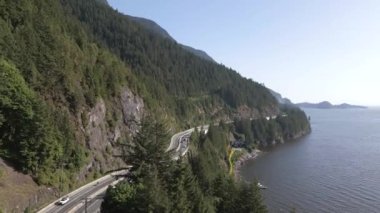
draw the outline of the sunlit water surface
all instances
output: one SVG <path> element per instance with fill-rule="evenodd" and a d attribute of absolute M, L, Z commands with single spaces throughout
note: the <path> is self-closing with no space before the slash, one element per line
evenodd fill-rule
<path fill-rule="evenodd" d="M 293 142 L 277 146 L 263 153 L 259 158 L 245 163 L 240 172 L 243 179 L 251 182 L 256 178 L 263 184 L 268 187 L 262 194 L 270 212 L 289 212 L 290 209 L 295 208 L 297 212 L 380 212 L 380 109 L 318 110 L 306 110 L 306 112 L 311 118 L 312 133 L 304 138 Z"/>

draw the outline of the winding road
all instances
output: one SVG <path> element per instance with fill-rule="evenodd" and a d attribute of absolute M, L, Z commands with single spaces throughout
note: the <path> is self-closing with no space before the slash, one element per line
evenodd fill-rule
<path fill-rule="evenodd" d="M 181 156 L 183 156 L 187 153 L 189 146 L 190 138 L 191 134 L 195 131 L 195 128 L 191 128 L 191 129 L 186 130 L 175 134 L 175 135 L 172 136 L 170 144 L 167 150 L 165 151 L 174 151 L 173 155 L 173 159 L 176 160 Z M 202 125 L 204 126 L 200 126 L 196 127 L 198 131 L 204 131 L 207 133 L 209 126 L 210 125 Z"/>
<path fill-rule="evenodd" d="M 87 212 L 91 213 L 100 212 L 100 207 L 107 189 L 111 185 L 113 185 L 122 180 L 129 170 L 121 170 L 102 177 L 88 184 L 87 184 L 68 194 L 65 196 L 69 196 L 70 200 L 64 205 L 56 205 L 59 199 L 55 201 L 39 211 L 37 213 L 78 213 Z M 168 147 L 167 151 L 174 151 L 173 158 L 175 160 L 187 153 L 189 147 L 190 139 L 191 134 L 195 131 L 195 127 L 178 133 L 172 136 L 169 147 Z M 209 125 L 202 126 L 196 127 L 198 131 L 204 131 L 207 133 Z"/>

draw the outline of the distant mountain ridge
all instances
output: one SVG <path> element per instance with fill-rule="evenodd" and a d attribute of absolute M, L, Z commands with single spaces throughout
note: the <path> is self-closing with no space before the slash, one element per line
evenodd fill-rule
<path fill-rule="evenodd" d="M 125 16 L 127 16 L 132 20 L 139 23 L 142 26 L 146 29 L 154 33 L 155 34 L 159 35 L 164 38 L 171 40 L 177 43 L 183 48 L 189 52 L 201 58 L 210 61 L 217 63 L 216 62 L 213 58 L 204 51 L 177 42 L 168 32 L 155 22 L 149 19 L 127 15 Z M 106 5 L 110 6 L 107 0 L 95 0 Z"/>
<path fill-rule="evenodd" d="M 363 108 L 361 109 L 367 108 L 366 106 L 354 105 L 349 104 L 345 103 L 340 104 L 336 105 L 334 105 L 327 101 L 322 101 L 324 102 L 316 103 L 310 103 L 306 102 L 298 103 L 296 105 L 302 108 L 308 108 L 325 109 L 346 109 Z"/>
<path fill-rule="evenodd" d="M 132 20 L 139 23 L 141 25 L 145 28 L 158 35 L 159 35 L 164 38 L 170 39 L 170 40 L 174 41 L 176 40 L 172 37 L 171 37 L 169 33 L 159 25 L 153 21 L 145 18 L 131 16 L 129 15 L 125 15 L 127 16 Z"/>
<path fill-rule="evenodd" d="M 281 94 L 273 90 L 268 88 L 270 92 L 276 99 L 279 104 L 288 105 L 294 105 L 291 101 L 290 99 L 284 97 L 283 98 Z"/>
<path fill-rule="evenodd" d="M 43 206 L 49 199 L 54 200 L 58 194 L 62 194 L 110 171 L 127 167 L 123 157 L 130 154 L 123 150 L 139 145 L 131 138 L 147 138 L 148 146 L 142 145 L 140 150 L 147 156 L 137 161 L 144 162 L 148 159 L 156 159 L 157 165 L 143 164 L 146 169 L 140 170 L 144 180 L 158 181 L 136 187 L 128 184 L 127 192 L 140 195 L 120 201 L 137 201 L 141 204 L 164 203 L 157 211 L 173 212 L 181 208 L 193 213 L 200 209 L 210 212 L 220 212 L 220 203 L 230 203 L 232 212 L 238 206 L 247 207 L 234 202 L 242 197 L 244 202 L 251 200 L 245 194 L 256 195 L 255 188 L 231 188 L 227 167 L 219 166 L 229 152 L 229 142 L 222 127 L 211 125 L 208 137 L 194 143 L 202 145 L 203 154 L 194 146 L 200 158 L 186 159 L 180 165 L 171 160 L 170 154 L 164 151 L 170 135 L 180 130 L 206 123 L 242 120 L 254 146 L 261 142 L 274 143 L 281 132 L 286 134 L 283 139 L 300 136 L 309 132 L 310 126 L 305 114 L 301 109 L 282 107 L 265 86 L 242 76 L 236 71 L 221 64 L 202 59 L 186 50 L 176 42 L 161 36 L 108 6 L 106 0 L 28 0 L 24 1 L 1 1 L 0 6 L 0 169 L 0 212 L 12 212 L 35 211 L 29 207 Z M 10 178 L 8 166 L 29 176 L 28 180 L 16 177 L 18 183 L 21 179 L 26 187 L 18 188 L 17 183 L 9 185 L 4 180 Z M 227 190 L 225 201 L 208 191 L 222 192 Z M 204 189 L 203 184 L 227 188 Z M 262 204 L 259 200 L 252 203 L 252 208 Z M 177 197 L 184 198 L 181 202 L 171 202 Z M 163 161 L 172 163 L 173 167 L 162 164 Z M 274 121 L 266 121 L 267 117 L 278 118 Z M 35 196 L 39 196 L 37 203 L 31 201 Z M 37 185 L 43 186 L 43 191 L 37 190 Z M 207 173 L 197 170 L 200 165 Z M 213 143 L 211 138 L 224 143 Z M 152 135 L 155 143 L 149 142 Z M 247 210 L 236 210 L 236 212 L 247 212 Z M 148 127 L 148 131 L 143 130 L 143 126 Z M 171 172 L 174 176 L 165 176 Z M 109 210 L 115 212 L 125 212 L 117 210 Z M 6 161 L 7 167 L 1 166 Z M 154 195 L 163 194 L 162 198 Z M 197 179 L 207 181 L 201 183 Z M 145 22 L 153 26 L 152 22 Z"/>
<path fill-rule="evenodd" d="M 203 59 L 214 62 L 216 61 L 204 51 L 202 50 L 196 49 L 192 47 L 182 44 L 178 43 L 168 32 L 155 22 L 151 20 L 144 18 L 131 16 L 127 15 L 130 19 L 134 21 L 139 23 L 142 26 L 148 30 L 162 37 L 173 41 L 176 42 L 182 47 L 189 52 Z"/>
<path fill-rule="evenodd" d="M 196 49 L 192 47 L 186 45 L 180 44 L 183 48 L 189 52 L 193 53 L 193 54 L 198 56 L 199 57 L 216 63 L 216 61 L 204 51 L 202 50 Z"/>

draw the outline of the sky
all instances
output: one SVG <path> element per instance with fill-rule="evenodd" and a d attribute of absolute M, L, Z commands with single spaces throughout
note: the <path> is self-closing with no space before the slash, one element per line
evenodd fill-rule
<path fill-rule="evenodd" d="M 344 102 L 370 106 L 380 106 L 380 0 L 222 0 L 108 0 L 111 6 L 125 14 L 147 18 L 152 20 L 168 31 L 171 36 L 179 42 L 205 51 L 218 62 L 237 71 L 243 76 L 257 81 L 289 98 L 294 102 L 318 102 L 326 100 L 336 104 Z"/>

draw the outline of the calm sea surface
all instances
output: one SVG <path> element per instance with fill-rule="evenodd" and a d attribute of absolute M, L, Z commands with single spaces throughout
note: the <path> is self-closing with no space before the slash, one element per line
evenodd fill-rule
<path fill-rule="evenodd" d="M 350 212 L 354 213 L 363 212 L 380 212 L 380 109 L 351 110 L 304 110 L 311 117 L 312 133 L 303 139 L 272 148 L 255 160 L 247 162 L 241 169 L 241 177 L 249 182 L 256 178 L 264 185 L 268 187 L 262 194 L 270 212 L 287 212 L 294 207 L 299 212 Z"/>

